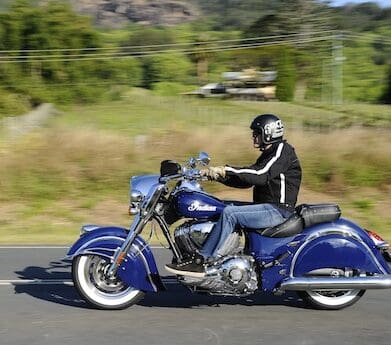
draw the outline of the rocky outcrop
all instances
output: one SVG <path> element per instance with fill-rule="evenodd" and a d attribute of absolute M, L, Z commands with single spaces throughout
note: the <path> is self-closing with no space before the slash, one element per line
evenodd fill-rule
<path fill-rule="evenodd" d="M 172 0 L 71 0 L 72 5 L 77 12 L 90 15 L 94 18 L 96 24 L 100 26 L 115 28 L 121 27 L 130 22 L 135 23 L 154 25 L 161 25 L 168 26 L 182 23 L 196 19 L 199 15 L 196 8 L 187 2 Z"/>

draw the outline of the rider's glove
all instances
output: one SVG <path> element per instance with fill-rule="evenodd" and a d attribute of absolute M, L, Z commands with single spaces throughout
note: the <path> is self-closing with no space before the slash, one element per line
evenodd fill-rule
<path fill-rule="evenodd" d="M 200 175 L 208 177 L 208 179 L 212 180 L 216 180 L 220 177 L 224 178 L 225 176 L 225 167 L 221 166 L 219 167 L 210 167 L 200 170 Z"/>

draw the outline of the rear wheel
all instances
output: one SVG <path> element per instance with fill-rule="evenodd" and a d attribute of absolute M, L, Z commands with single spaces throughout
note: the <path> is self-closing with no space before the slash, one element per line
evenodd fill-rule
<path fill-rule="evenodd" d="M 138 302 L 144 296 L 144 292 L 136 289 L 124 283 L 116 277 L 108 277 L 106 273 L 111 264 L 108 259 L 95 255 L 84 255 L 76 257 L 73 261 L 72 272 L 74 284 L 79 293 L 88 303 L 97 308 L 102 309 L 124 309 Z"/>
<path fill-rule="evenodd" d="M 331 310 L 336 310 L 345 308 L 352 305 L 358 301 L 364 294 L 366 290 L 352 289 L 354 290 L 312 290 L 302 291 L 298 292 L 299 296 L 308 304 L 318 309 Z"/>

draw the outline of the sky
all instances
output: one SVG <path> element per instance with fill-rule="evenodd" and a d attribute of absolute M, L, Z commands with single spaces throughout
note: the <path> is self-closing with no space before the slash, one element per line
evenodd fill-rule
<path fill-rule="evenodd" d="M 391 7 L 391 0 L 331 0 L 331 4 L 337 6 L 343 5 L 347 3 L 355 3 L 355 4 L 367 2 L 375 2 L 381 6 L 384 7 Z"/>

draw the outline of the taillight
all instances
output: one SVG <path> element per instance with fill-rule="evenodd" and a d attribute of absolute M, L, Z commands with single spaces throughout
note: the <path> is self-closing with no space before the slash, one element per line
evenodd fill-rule
<path fill-rule="evenodd" d="M 380 236 L 376 233 L 372 231 L 366 229 L 367 232 L 369 236 L 372 240 L 376 246 L 376 247 L 381 248 L 388 248 L 389 246 L 388 242 L 386 241 Z"/>

